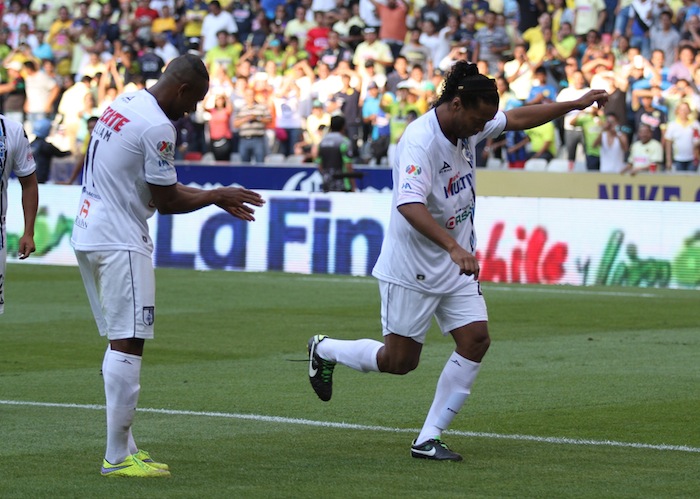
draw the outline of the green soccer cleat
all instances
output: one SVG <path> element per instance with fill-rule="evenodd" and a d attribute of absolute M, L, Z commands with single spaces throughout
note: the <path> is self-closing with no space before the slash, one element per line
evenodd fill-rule
<path fill-rule="evenodd" d="M 460 461 L 463 459 L 461 455 L 450 450 L 446 443 L 438 438 L 430 439 L 420 445 L 416 445 L 416 442 L 414 441 L 411 448 L 411 456 L 415 458 L 423 459 L 447 461 Z"/>
<path fill-rule="evenodd" d="M 147 451 L 143 450 L 140 450 L 132 456 L 140 460 L 148 465 L 153 468 L 161 470 L 169 470 L 169 466 L 164 463 L 155 462 Z"/>
<path fill-rule="evenodd" d="M 125 477 L 148 478 L 167 478 L 171 476 L 170 472 L 166 470 L 157 469 L 145 463 L 131 454 L 122 462 L 114 465 L 104 460 L 101 470 L 102 476 L 111 477 Z"/>
<path fill-rule="evenodd" d="M 332 394 L 332 376 L 335 365 L 335 362 L 328 361 L 323 359 L 316 353 L 316 349 L 319 343 L 328 337 L 325 335 L 315 335 L 309 339 L 308 344 L 309 366 L 309 378 L 313 389 L 320 399 L 324 401 L 330 401 Z"/>

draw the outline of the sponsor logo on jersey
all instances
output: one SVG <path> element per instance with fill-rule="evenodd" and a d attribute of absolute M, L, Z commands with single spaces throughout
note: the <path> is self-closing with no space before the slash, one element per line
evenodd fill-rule
<path fill-rule="evenodd" d="M 439 171 L 438 173 L 441 174 L 445 173 L 452 172 L 452 167 L 446 162 L 444 162 L 442 167 Z"/>
<path fill-rule="evenodd" d="M 158 151 L 159 156 L 164 160 L 170 162 L 174 161 L 174 155 L 175 147 L 172 142 L 164 141 L 159 141 L 156 146 Z"/>
<path fill-rule="evenodd" d="M 405 170 L 407 174 L 412 176 L 416 176 L 420 175 L 422 170 L 419 166 L 413 165 L 408 165 Z"/>
<path fill-rule="evenodd" d="M 123 126 L 130 122 L 130 120 L 121 114 L 110 107 L 108 107 L 99 119 L 100 122 L 104 124 L 111 129 L 116 132 L 120 132 Z"/>
<path fill-rule="evenodd" d="M 465 189 L 470 188 L 471 181 L 470 180 L 470 174 L 464 175 L 458 174 L 450 178 L 447 185 L 444 188 L 445 199 L 457 194 L 461 191 Z"/>
<path fill-rule="evenodd" d="M 402 190 L 406 190 L 411 191 L 412 189 L 411 185 L 409 182 L 405 182 L 401 187 Z"/>
<path fill-rule="evenodd" d="M 445 227 L 450 230 L 454 229 L 460 224 L 465 221 L 470 219 L 471 215 L 472 215 L 474 206 L 471 205 L 461 210 L 453 216 L 448 219 L 445 224 Z"/>

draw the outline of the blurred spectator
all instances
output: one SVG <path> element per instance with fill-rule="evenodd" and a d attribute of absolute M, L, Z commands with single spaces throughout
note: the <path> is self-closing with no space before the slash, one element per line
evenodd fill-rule
<path fill-rule="evenodd" d="M 537 66 L 544 60 L 547 53 L 547 42 L 545 38 L 545 31 L 549 30 L 551 34 L 552 25 L 551 16 L 548 12 L 544 12 L 539 15 L 537 25 L 526 30 L 522 35 L 521 40 L 526 43 L 528 47 L 527 54 L 527 58 L 533 65 Z"/>
<path fill-rule="evenodd" d="M 451 9 L 441 0 L 425 0 L 425 4 L 419 11 L 417 19 L 418 24 L 422 27 L 422 24 L 426 21 L 431 21 L 435 27 L 436 32 L 440 30 L 446 26 L 447 20 L 452 13 Z"/>
<path fill-rule="evenodd" d="M 343 6 L 338 9 L 338 20 L 334 23 L 333 28 L 341 37 L 341 41 L 353 49 L 363 40 L 362 33 L 365 23 L 359 15 L 353 14 L 353 11 L 357 9 L 357 3 L 352 4 L 352 9 Z M 362 0 L 369 2 L 370 0 Z"/>
<path fill-rule="evenodd" d="M 180 52 L 165 33 L 161 33 L 159 34 L 154 34 L 153 41 L 146 44 L 148 47 L 152 42 L 154 53 L 163 60 L 166 66 L 175 58 L 179 56 Z"/>
<path fill-rule="evenodd" d="M 430 56 L 428 60 L 428 68 L 437 67 L 442 59 L 450 53 L 452 35 L 456 32 L 455 20 L 451 17 L 452 21 L 451 27 L 446 27 L 438 31 L 433 19 L 424 20 L 421 25 L 423 29 L 419 39 L 421 44 L 430 50 Z"/>
<path fill-rule="evenodd" d="M 564 139 L 564 143 L 567 153 L 567 157 L 569 161 L 575 161 L 576 157 L 576 151 L 579 144 L 584 145 L 584 139 L 582 127 L 573 124 L 573 119 L 581 111 L 575 110 L 566 114 L 563 119 Z M 588 92 L 590 89 L 587 84 L 581 71 L 575 69 L 568 80 L 569 86 L 560 90 L 555 101 L 559 102 L 563 102 L 577 99 Z"/>
<path fill-rule="evenodd" d="M 603 109 L 597 106 L 592 106 L 586 110 L 579 113 L 573 118 L 572 123 L 575 126 L 581 126 L 584 138 L 584 151 L 586 159 L 586 167 L 588 171 L 600 171 L 600 146 L 598 140 L 602 132 L 604 119 L 603 115 L 604 113 Z"/>
<path fill-rule="evenodd" d="M 53 110 L 59 95 L 60 90 L 56 82 L 53 78 L 37 68 L 36 61 L 29 60 L 24 62 L 24 75 L 26 99 L 25 106 L 26 117 L 32 125 L 33 128 L 39 120 L 49 119 L 53 119 Z"/>
<path fill-rule="evenodd" d="M 478 50 L 475 57 L 487 62 L 489 67 L 489 74 L 495 74 L 498 70 L 498 65 L 504 52 L 510 49 L 511 41 L 505 29 L 496 25 L 496 14 L 490 10 L 484 15 L 485 26 L 478 30 L 475 37 L 477 44 Z"/>
<path fill-rule="evenodd" d="M 56 182 L 65 185 L 71 185 L 77 180 L 83 169 L 85 159 L 89 145 L 91 135 L 98 120 L 98 117 L 92 116 L 87 121 L 87 135 L 77 152 L 73 170 L 66 181 Z"/>
<path fill-rule="evenodd" d="M 324 192 L 336 191 L 345 192 L 356 191 L 355 179 L 351 177 L 342 177 L 343 174 L 349 174 L 353 172 L 352 165 L 353 151 L 350 139 L 345 134 L 345 118 L 341 116 L 332 116 L 330 124 L 330 130 L 320 142 L 315 160 L 323 179 L 322 187 Z"/>
<path fill-rule="evenodd" d="M 371 0 L 359 0 L 358 7 L 358 14 L 363 24 L 362 26 L 373 27 L 377 27 L 380 25 L 381 21 L 377 15 L 376 9 Z"/>
<path fill-rule="evenodd" d="M 151 30 L 152 35 L 154 38 L 158 35 L 162 35 L 166 36 L 166 40 L 169 37 L 174 40 L 178 34 L 178 30 L 177 21 L 173 11 L 169 5 L 165 4 L 161 8 L 159 12 L 159 16 L 152 21 Z"/>
<path fill-rule="evenodd" d="M 34 29 L 34 22 L 31 16 L 23 6 L 19 0 L 11 0 L 9 4 L 9 8 L 2 17 L 2 21 L 5 28 L 9 31 L 8 38 L 8 44 L 13 48 L 18 46 L 20 41 L 20 32 L 22 25 L 26 25 L 25 30 L 31 33 Z"/>
<path fill-rule="evenodd" d="M 36 165 L 37 183 L 46 183 L 49 178 L 52 160 L 55 157 L 67 157 L 71 155 L 71 151 L 62 151 L 46 140 L 51 131 L 51 121 L 47 119 L 42 119 L 34 122 L 33 131 L 35 138 L 31 143 L 31 149 Z"/>
<path fill-rule="evenodd" d="M 672 13 L 669 11 L 664 11 L 660 14 L 659 23 L 652 28 L 650 34 L 650 50 L 661 50 L 664 54 L 665 58 L 669 66 L 674 59 L 675 54 L 681 40 L 680 34 L 672 24 Z"/>
<path fill-rule="evenodd" d="M 679 79 L 691 81 L 693 72 L 696 66 L 695 60 L 696 50 L 691 46 L 686 45 L 680 47 L 679 50 L 678 59 L 669 68 L 668 78 L 671 83 L 676 83 Z"/>
<path fill-rule="evenodd" d="M 189 40 L 193 38 L 200 38 L 202 35 L 202 29 L 203 21 L 208 12 L 208 8 L 207 3 L 203 0 L 192 0 L 187 2 L 183 17 L 181 15 L 179 22 L 181 26 L 182 34 L 184 39 Z"/>
<path fill-rule="evenodd" d="M 279 147 L 279 153 L 286 155 L 293 154 L 294 149 L 294 145 L 302 140 L 303 128 L 303 124 L 301 104 L 301 92 L 299 87 L 292 77 L 287 77 L 281 87 L 275 90 L 273 96 L 273 100 L 275 107 L 276 125 L 277 143 Z"/>
<path fill-rule="evenodd" d="M 394 61 L 393 70 L 387 75 L 387 79 L 385 89 L 388 92 L 395 93 L 398 83 L 409 78 L 407 59 L 403 56 L 399 55 Z"/>
<path fill-rule="evenodd" d="M 0 95 L 4 96 L 3 107 L 3 113 L 7 118 L 22 124 L 24 123 L 24 108 L 26 100 L 26 88 L 25 81 L 21 74 L 23 66 L 19 61 L 15 60 L 10 62 L 5 66 L 8 74 L 8 82 L 0 84 Z"/>
<path fill-rule="evenodd" d="M 216 73 L 220 66 L 229 77 L 234 77 L 236 73 L 236 67 L 244 47 L 240 44 L 231 44 L 229 40 L 229 33 L 225 30 L 221 30 L 216 34 L 217 44 L 208 50 L 205 55 L 204 61 L 210 73 Z"/>
<path fill-rule="evenodd" d="M 600 173 L 621 173 L 625 166 L 625 160 L 629 147 L 627 135 L 620 127 L 616 115 L 612 113 L 606 113 L 605 119 L 602 132 L 596 141 L 596 145 L 600 148 Z"/>
<path fill-rule="evenodd" d="M 573 0 L 574 24 L 574 34 L 581 39 L 585 38 L 589 31 L 594 30 L 599 33 L 601 32 L 604 24 L 607 13 L 605 4 L 603 0 Z"/>
<path fill-rule="evenodd" d="M 629 154 L 626 166 L 621 173 L 629 173 L 632 175 L 642 172 L 658 172 L 663 162 L 663 149 L 660 142 L 652 138 L 652 132 L 649 126 L 642 124 L 637 130 L 638 140 L 632 143 Z"/>
<path fill-rule="evenodd" d="M 217 34 L 222 30 L 228 33 L 237 33 L 238 29 L 237 25 L 231 13 L 222 9 L 219 0 L 212 0 L 209 4 L 208 12 L 203 20 L 201 29 L 203 41 L 202 44 L 202 50 L 206 53 L 212 48 L 217 45 Z"/>
<path fill-rule="evenodd" d="M 309 56 L 309 64 L 314 67 L 319 58 L 321 53 L 329 47 L 328 38 L 334 18 L 331 14 L 322 12 L 316 12 L 315 14 L 317 25 L 308 30 L 306 34 L 306 40 L 305 48 Z"/>
<path fill-rule="evenodd" d="M 293 36 L 294 36 L 298 39 L 300 46 L 305 47 L 307 34 L 310 29 L 315 26 L 315 23 L 306 19 L 306 7 L 299 5 L 295 10 L 294 18 L 287 22 L 284 31 L 284 36 L 288 39 Z"/>
<path fill-rule="evenodd" d="M 632 109 L 635 113 L 634 118 L 634 129 L 638 130 L 641 125 L 647 125 L 650 129 L 652 134 L 652 138 L 661 142 L 663 135 L 663 130 L 667 121 L 667 114 L 653 105 L 653 97 L 652 90 L 635 90 L 633 94 Z"/>
<path fill-rule="evenodd" d="M 244 94 L 245 102 L 235 109 L 234 127 L 238 130 L 239 138 L 239 142 L 238 151 L 241 157 L 241 161 L 246 163 L 252 161 L 262 164 L 266 155 L 265 134 L 266 125 L 272 120 L 272 118 L 266 105 L 256 102 L 256 93 L 254 89 L 249 87 L 245 89 Z"/>
<path fill-rule="evenodd" d="M 551 121 L 524 131 L 529 141 L 529 148 L 531 152 L 529 159 L 535 159 L 540 158 L 548 161 L 554 158 L 557 153 L 556 138 L 556 128 Z"/>
<path fill-rule="evenodd" d="M 141 72 L 141 73 L 146 81 L 151 80 L 157 80 L 160 76 L 167 62 L 155 51 L 156 45 L 152 40 L 146 43 L 144 52 L 138 58 L 138 62 Z"/>
<path fill-rule="evenodd" d="M 379 38 L 390 46 L 394 58 L 399 55 L 408 31 L 406 21 L 408 10 L 407 4 L 402 0 L 388 0 L 384 3 L 381 3 L 376 0 L 370 0 L 376 9 L 377 15 L 380 20 Z"/>
<path fill-rule="evenodd" d="M 363 29 L 364 35 L 364 41 L 356 47 L 353 59 L 353 63 L 362 77 L 366 76 L 364 70 L 367 62 L 372 62 L 376 73 L 385 75 L 387 67 L 391 67 L 393 63 L 393 57 L 389 45 L 378 39 L 377 28 L 371 27 L 367 27 Z M 351 130 L 351 123 L 347 123 L 348 130 Z"/>
<path fill-rule="evenodd" d="M 574 20 L 574 12 L 569 7 L 569 3 L 565 0 L 552 0 L 549 4 L 549 10 L 551 17 L 551 26 L 554 38 L 558 38 L 561 26 L 565 23 L 568 23 L 570 28 L 573 26 Z"/>
<path fill-rule="evenodd" d="M 214 95 L 213 106 L 204 108 L 210 115 L 208 122 L 209 126 L 209 135 L 210 149 L 216 161 L 229 161 L 232 151 L 232 144 L 231 142 L 233 137 L 231 119 L 233 112 L 229 97 L 222 93 Z"/>
<path fill-rule="evenodd" d="M 319 57 L 320 62 L 327 65 L 331 71 L 337 68 L 339 60 L 348 62 L 352 61 L 353 55 L 353 51 L 346 45 L 341 43 L 339 34 L 334 31 L 330 31 L 327 36 L 327 41 L 328 45 L 326 49 L 320 52 Z"/>
<path fill-rule="evenodd" d="M 513 59 L 505 63 L 503 67 L 503 73 L 509 84 L 510 88 L 513 92 L 518 100 L 525 101 L 529 97 L 532 86 L 533 72 L 533 67 L 528 58 L 526 49 L 526 45 L 522 43 L 515 44 L 513 55 Z"/>
<path fill-rule="evenodd" d="M 412 67 L 417 64 L 426 67 L 431 56 L 431 50 L 421 43 L 420 39 L 422 32 L 419 28 L 415 28 L 409 31 L 409 40 L 405 43 L 400 52 L 400 55 L 406 58 L 408 65 Z"/>
<path fill-rule="evenodd" d="M 360 89 L 361 81 L 356 82 L 354 87 L 351 85 L 353 73 L 346 70 L 340 73 L 341 79 L 341 90 L 334 95 L 333 100 L 340 102 L 340 110 L 345 118 L 345 125 L 346 133 L 351 142 L 353 149 L 353 155 L 356 156 L 357 144 L 360 137 L 362 122 L 359 87 Z"/>
<path fill-rule="evenodd" d="M 132 28 L 136 35 L 136 37 L 142 40 L 149 40 L 151 37 L 153 21 L 158 18 L 159 14 L 156 10 L 150 7 L 149 0 L 137 0 L 137 6 L 134 12 L 134 16 Z"/>
<path fill-rule="evenodd" d="M 690 106 L 686 102 L 682 102 L 677 106 L 675 120 L 669 123 L 664 135 L 666 166 L 666 171 L 697 171 L 698 163 L 700 156 L 700 125 L 697 120 L 691 114 Z"/>
<path fill-rule="evenodd" d="M 547 70 L 543 67 L 539 67 L 534 70 L 531 88 L 529 94 L 525 100 L 527 105 L 553 102 L 556 100 L 558 91 L 555 86 L 548 84 L 548 79 Z"/>
<path fill-rule="evenodd" d="M 59 104 L 58 111 L 62 116 L 61 124 L 70 148 L 74 153 L 78 152 L 78 147 L 77 136 L 81 118 L 81 114 L 84 107 L 85 96 L 90 92 L 90 88 L 91 78 L 86 76 L 74 84 L 63 93 Z"/>

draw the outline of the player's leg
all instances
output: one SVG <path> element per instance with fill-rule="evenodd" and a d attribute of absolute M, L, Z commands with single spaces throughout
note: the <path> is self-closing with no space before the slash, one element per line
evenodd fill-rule
<path fill-rule="evenodd" d="M 131 430 L 140 391 L 141 362 L 145 340 L 153 337 L 155 282 L 151 261 L 148 256 L 127 251 L 101 251 L 97 252 L 76 252 L 88 296 L 100 333 L 107 336 L 110 343 L 105 353 L 102 368 L 105 391 L 107 423 L 107 443 L 102 473 L 107 476 L 166 476 L 153 473 L 156 469 L 133 457 L 137 450 Z"/>
<path fill-rule="evenodd" d="M 312 386 L 321 399 L 325 401 L 330 399 L 332 391 L 332 374 L 336 362 L 362 372 L 385 372 L 393 374 L 406 374 L 417 367 L 425 336 L 431 324 L 433 314 L 438 303 L 438 298 L 430 296 L 393 284 L 380 281 L 381 315 L 384 343 L 372 339 L 344 340 L 333 339 L 323 335 L 316 335 L 309 340 L 309 375 Z"/>
<path fill-rule="evenodd" d="M 460 460 L 461 456 L 450 451 L 441 441 L 442 432 L 447 428 L 466 402 L 479 370 L 481 361 L 489 347 L 490 341 L 488 332 L 487 311 L 478 283 L 473 283 L 456 296 L 445 297 L 435 313 L 444 335 L 449 332 L 455 340 L 456 348 L 448 360 L 439 378 L 434 399 L 422 429 L 416 441 L 419 446 L 432 440 L 428 454 L 432 453 L 432 447 L 436 448 L 435 456 L 442 455 L 442 459 Z M 441 458 L 418 453 L 413 452 L 414 457 Z"/>

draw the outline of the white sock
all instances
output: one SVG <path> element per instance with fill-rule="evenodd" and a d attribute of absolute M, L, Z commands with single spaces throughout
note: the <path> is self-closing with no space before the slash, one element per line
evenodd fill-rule
<path fill-rule="evenodd" d="M 362 372 L 379 371 L 377 360 L 377 353 L 384 344 L 378 341 L 369 339 L 351 340 L 341 340 L 326 338 L 319 343 L 316 351 L 321 358 L 336 362 Z"/>
<path fill-rule="evenodd" d="M 439 378 L 434 399 L 423 427 L 415 443 L 419 444 L 433 438 L 440 438 L 444 430 L 448 428 L 450 424 L 465 403 L 480 367 L 480 363 L 470 361 L 453 351 Z"/>
<path fill-rule="evenodd" d="M 107 424 L 107 444 L 105 459 L 112 464 L 117 464 L 125 460 L 131 453 L 131 442 L 136 447 L 130 434 L 131 427 L 136 410 L 140 388 L 141 356 L 112 351 L 109 347 L 105 354 L 102 369 L 105 388 Z"/>

